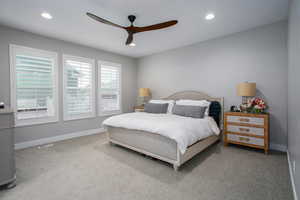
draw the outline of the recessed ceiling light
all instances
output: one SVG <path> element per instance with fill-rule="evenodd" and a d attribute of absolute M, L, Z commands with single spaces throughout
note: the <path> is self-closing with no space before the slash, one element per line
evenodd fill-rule
<path fill-rule="evenodd" d="M 41 16 L 46 19 L 52 19 L 53 18 L 51 14 L 46 12 L 42 12 L 44 13 L 41 13 Z"/>
<path fill-rule="evenodd" d="M 207 20 L 211 20 L 215 18 L 215 15 L 212 13 L 208 13 L 207 15 L 206 13 L 205 19 Z"/>
<path fill-rule="evenodd" d="M 132 43 L 129 44 L 129 46 L 134 47 L 136 46 L 136 44 L 132 42 Z"/>

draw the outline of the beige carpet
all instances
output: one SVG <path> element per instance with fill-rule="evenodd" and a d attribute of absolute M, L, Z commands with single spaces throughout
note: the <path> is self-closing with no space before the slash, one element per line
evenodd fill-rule
<path fill-rule="evenodd" d="M 98 135 L 79 138 L 62 142 L 55 143 L 53 147 L 33 148 L 22 150 L 16 153 L 18 184 L 16 188 L 8 191 L 0 191 L 0 200 L 149 200 L 184 200 L 280 200 L 287 200 L 292 199 L 292 193 L 286 155 L 281 153 L 273 152 L 268 156 L 258 151 L 232 146 L 224 147 L 220 144 L 212 146 L 181 167 L 180 172 L 175 172 L 171 166 L 163 162 L 151 159 L 129 150 L 116 146 L 110 146 L 106 140 L 106 134 Z"/>

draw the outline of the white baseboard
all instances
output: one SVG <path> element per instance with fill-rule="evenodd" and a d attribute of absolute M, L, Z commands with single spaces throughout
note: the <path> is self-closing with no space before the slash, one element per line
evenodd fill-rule
<path fill-rule="evenodd" d="M 77 132 L 67 134 L 51 137 L 41 139 L 25 142 L 15 144 L 15 150 L 17 150 L 35 146 L 43 145 L 51 143 L 65 140 L 78 137 L 91 135 L 98 134 L 106 131 L 105 130 L 104 128 L 100 128 L 98 129 L 93 129 Z"/>
<path fill-rule="evenodd" d="M 287 149 L 286 145 L 278 144 L 274 143 L 270 143 L 270 149 L 279 151 L 286 152 L 287 150 Z"/>
<path fill-rule="evenodd" d="M 290 154 L 288 150 L 287 152 L 287 156 L 288 160 L 289 170 L 291 181 L 293 192 L 294 200 L 298 200 L 297 191 L 296 192 L 295 182 L 294 178 L 292 165 L 290 157 Z"/>

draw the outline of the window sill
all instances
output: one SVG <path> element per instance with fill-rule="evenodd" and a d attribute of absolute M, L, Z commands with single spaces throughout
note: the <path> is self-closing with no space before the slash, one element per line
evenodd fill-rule
<path fill-rule="evenodd" d="M 59 121 L 58 118 L 59 117 L 54 117 L 56 118 L 46 118 L 34 120 L 35 119 L 27 120 L 15 120 L 15 124 L 14 127 L 18 127 L 35 126 L 40 125 L 53 123 L 57 123 Z"/>
<path fill-rule="evenodd" d="M 88 114 L 90 115 L 85 115 L 71 116 L 64 116 L 64 117 L 63 121 L 67 121 L 80 120 L 94 118 L 97 116 L 94 114 Z"/>

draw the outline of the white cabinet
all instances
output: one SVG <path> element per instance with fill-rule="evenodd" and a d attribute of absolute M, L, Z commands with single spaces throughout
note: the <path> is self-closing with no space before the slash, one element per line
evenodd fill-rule
<path fill-rule="evenodd" d="M 11 188 L 15 186 L 16 172 L 14 154 L 14 130 L 13 128 L 14 114 L 12 110 L 5 108 L 7 109 L 0 109 L 0 163 L 0 183 L 1 187 L 3 185 L 8 188 Z"/>

